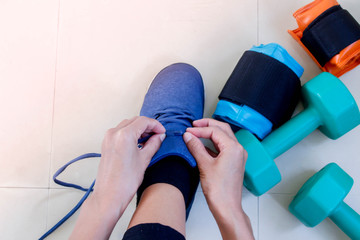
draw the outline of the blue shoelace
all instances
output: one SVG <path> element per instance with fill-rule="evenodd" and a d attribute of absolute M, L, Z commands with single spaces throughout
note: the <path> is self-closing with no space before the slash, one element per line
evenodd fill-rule
<path fill-rule="evenodd" d="M 43 240 L 58 228 L 74 214 L 81 206 L 88 197 L 93 190 L 95 179 L 92 183 L 89 188 L 85 188 L 79 185 L 62 181 L 57 178 L 68 166 L 76 162 L 84 159 L 97 157 L 101 157 L 101 154 L 97 153 L 88 153 L 80 156 L 70 161 L 63 166 L 55 173 L 53 177 L 53 181 L 57 184 L 65 187 L 74 188 L 85 192 L 84 196 L 80 200 L 74 208 L 72 209 L 57 223 L 43 235 L 38 239 Z M 158 112 L 155 117 L 158 121 L 164 125 L 171 123 L 175 123 L 183 125 L 187 127 L 191 127 L 191 122 L 196 119 L 189 111 L 181 109 L 175 108 L 168 108 Z M 144 138 L 138 140 L 138 147 L 141 148 L 142 146 L 141 144 L 148 140 L 151 136 L 151 135 Z M 175 131 L 167 131 L 167 134 L 171 134 L 175 135 L 179 134 L 183 135 L 183 132 Z"/>
<path fill-rule="evenodd" d="M 72 216 L 81 206 L 83 203 L 88 197 L 93 190 L 93 188 L 95 183 L 95 179 L 92 183 L 89 188 L 85 188 L 79 185 L 74 184 L 65 182 L 57 179 L 58 176 L 70 165 L 76 162 L 84 159 L 97 157 L 101 157 L 101 154 L 97 153 L 88 153 L 80 156 L 70 161 L 63 166 L 54 174 L 53 178 L 54 182 L 62 186 L 67 187 L 74 188 L 85 192 L 84 196 L 83 196 L 73 209 L 72 209 L 57 223 L 43 235 L 39 238 L 39 240 L 43 240 L 53 232 Z"/>
<path fill-rule="evenodd" d="M 154 117 L 156 119 L 161 123 L 165 125 L 169 123 L 177 123 L 183 125 L 187 127 L 191 127 L 191 123 L 195 120 L 195 116 L 189 111 L 183 109 L 175 108 L 168 108 L 157 112 Z"/>

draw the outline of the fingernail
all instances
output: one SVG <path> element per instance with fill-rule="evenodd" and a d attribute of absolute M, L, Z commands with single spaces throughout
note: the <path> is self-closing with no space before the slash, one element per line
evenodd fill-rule
<path fill-rule="evenodd" d="M 160 140 L 163 141 L 165 139 L 166 135 L 165 133 L 160 135 Z"/>
<path fill-rule="evenodd" d="M 183 138 L 186 143 L 191 140 L 192 137 L 191 134 L 192 133 L 186 132 L 183 134 Z"/>

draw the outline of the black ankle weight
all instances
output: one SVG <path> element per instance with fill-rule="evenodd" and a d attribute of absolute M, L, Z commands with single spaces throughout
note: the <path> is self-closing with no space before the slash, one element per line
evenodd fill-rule
<path fill-rule="evenodd" d="M 234 70 L 225 85 L 219 96 L 219 100 L 226 100 L 234 103 L 238 105 L 244 104 L 252 108 L 257 111 L 272 122 L 275 129 L 291 118 L 293 112 L 299 100 L 301 87 L 299 78 L 289 67 L 277 60 L 267 55 L 253 51 L 246 51 L 240 59 Z"/>

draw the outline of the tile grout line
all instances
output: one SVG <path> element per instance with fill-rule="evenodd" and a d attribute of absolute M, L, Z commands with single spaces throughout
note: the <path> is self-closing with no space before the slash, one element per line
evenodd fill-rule
<path fill-rule="evenodd" d="M 260 197 L 257 197 L 257 210 L 258 208 L 257 215 L 258 219 L 257 220 L 258 227 L 257 228 L 257 236 L 258 240 L 260 239 L 260 212 L 259 205 Z"/>
<path fill-rule="evenodd" d="M 38 187 L 36 186 L 32 187 L 28 187 L 24 186 L 23 188 L 23 186 L 19 187 L 13 186 L 1 186 L 0 189 L 35 189 L 33 190 L 37 189 L 41 189 L 45 190 L 46 189 L 50 189 L 47 187 Z"/>
<path fill-rule="evenodd" d="M 55 108 L 55 98 L 56 92 L 57 72 L 57 68 L 58 50 L 59 30 L 60 10 L 60 1 L 62 0 L 58 0 L 58 7 L 57 26 L 55 54 L 55 62 L 54 81 L 53 99 L 52 116 L 51 132 L 50 145 L 50 161 L 48 173 L 49 178 L 48 179 L 48 198 L 47 205 L 46 224 L 46 230 L 48 227 L 49 206 L 50 197 L 50 181 L 52 163 L 53 143 L 54 122 Z"/>
<path fill-rule="evenodd" d="M 52 188 L 46 187 L 22 187 L 6 186 L 1 186 L 0 189 L 35 189 L 33 190 L 37 189 L 41 189 L 45 190 L 45 189 L 49 190 L 56 189 L 69 189 L 65 187 L 50 187 Z"/>
<path fill-rule="evenodd" d="M 257 45 L 259 45 L 259 0 L 257 0 Z"/>

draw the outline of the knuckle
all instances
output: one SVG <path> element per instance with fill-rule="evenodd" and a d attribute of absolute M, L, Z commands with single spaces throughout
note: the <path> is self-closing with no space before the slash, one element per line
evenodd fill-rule
<path fill-rule="evenodd" d="M 129 119 L 124 119 L 123 122 L 122 120 L 120 124 L 122 124 L 126 123 L 130 121 Z"/>
<path fill-rule="evenodd" d="M 125 138 L 127 130 L 123 128 L 121 129 L 113 129 L 108 136 L 109 136 L 109 139 L 111 139 L 116 142 L 120 141 Z"/>
<path fill-rule="evenodd" d="M 120 138 L 125 136 L 129 134 L 130 133 L 129 128 L 121 128 L 123 129 L 119 129 L 116 133 L 117 137 L 121 137 Z"/>
<path fill-rule="evenodd" d="M 215 125 L 212 127 L 213 131 L 213 132 L 218 133 L 222 131 L 221 127 L 217 125 Z"/>
<path fill-rule="evenodd" d="M 143 121 L 149 121 L 149 118 L 148 118 L 144 116 L 138 116 L 137 115 L 136 120 Z"/>
<path fill-rule="evenodd" d="M 133 121 L 137 119 L 139 116 L 135 116 L 133 117 L 128 121 Z"/>
<path fill-rule="evenodd" d="M 246 151 L 245 150 L 244 148 L 240 143 L 236 142 L 236 146 L 237 145 L 239 150 L 242 152 Z"/>
<path fill-rule="evenodd" d="M 218 124 L 219 125 L 224 127 L 225 128 L 229 127 L 229 124 L 225 122 L 219 121 Z"/>
<path fill-rule="evenodd" d="M 111 128 L 107 130 L 105 134 L 105 137 L 109 137 L 113 135 L 115 131 L 115 128 Z"/>
<path fill-rule="evenodd" d="M 245 151 L 245 150 L 242 145 L 241 145 L 237 142 L 233 141 L 232 145 L 233 144 L 232 148 L 236 153 L 241 154 Z"/>
<path fill-rule="evenodd" d="M 225 122 L 220 122 L 219 120 L 218 125 L 219 126 L 220 126 L 222 131 L 228 134 L 233 134 L 233 132 L 231 128 L 230 124 L 229 124 Z"/>
<path fill-rule="evenodd" d="M 130 122 L 131 120 L 131 124 L 130 125 L 137 121 L 139 117 L 140 116 L 134 116 L 136 117 L 132 117 L 129 121 Z"/>
<path fill-rule="evenodd" d="M 226 130 L 231 132 L 232 134 L 232 128 L 231 130 L 230 124 L 226 123 L 224 123 L 224 126 Z"/>

